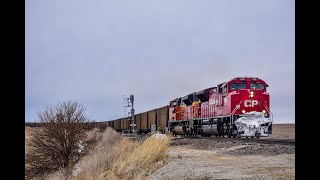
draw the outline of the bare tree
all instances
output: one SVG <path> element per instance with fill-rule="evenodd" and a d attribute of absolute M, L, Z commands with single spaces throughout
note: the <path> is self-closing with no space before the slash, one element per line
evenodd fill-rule
<path fill-rule="evenodd" d="M 79 143 L 84 137 L 84 131 L 83 127 L 85 123 L 89 121 L 89 119 L 85 113 L 85 108 L 76 102 L 70 101 L 65 101 L 53 107 L 47 107 L 44 111 L 37 113 L 41 123 L 41 128 L 34 128 L 30 141 L 28 144 L 28 152 L 26 152 L 26 178 L 29 179 L 49 173 L 63 168 L 69 170 L 78 161 L 82 154 L 79 150 Z"/>

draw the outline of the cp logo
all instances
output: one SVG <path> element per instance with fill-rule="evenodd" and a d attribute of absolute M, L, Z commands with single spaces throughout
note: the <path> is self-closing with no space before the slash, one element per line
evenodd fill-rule
<path fill-rule="evenodd" d="M 255 107 L 253 106 L 258 105 L 258 101 L 256 100 L 251 100 L 253 101 L 249 100 L 245 100 L 244 102 L 244 106 L 247 107 Z"/>

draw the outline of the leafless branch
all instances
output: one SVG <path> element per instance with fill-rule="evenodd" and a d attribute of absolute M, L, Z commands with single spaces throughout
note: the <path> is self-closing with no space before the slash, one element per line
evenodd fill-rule
<path fill-rule="evenodd" d="M 26 178 L 29 179 L 64 168 L 65 169 L 69 169 L 78 161 L 82 154 L 78 151 L 79 147 L 78 142 L 84 138 L 84 131 L 83 127 L 85 123 L 89 121 L 89 119 L 85 113 L 85 108 L 76 102 L 68 101 L 64 101 L 56 106 L 47 108 L 43 111 L 38 113 L 38 116 L 43 126 L 39 128 L 34 128 L 29 145 L 28 151 L 26 155 Z"/>

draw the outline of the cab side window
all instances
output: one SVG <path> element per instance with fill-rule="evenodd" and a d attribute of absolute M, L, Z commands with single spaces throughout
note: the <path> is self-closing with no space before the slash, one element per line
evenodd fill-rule
<path fill-rule="evenodd" d="M 227 86 L 226 84 L 223 88 L 223 94 L 227 94 Z"/>
<path fill-rule="evenodd" d="M 231 90 L 235 90 L 238 89 L 238 85 L 233 83 L 234 84 L 230 84 L 230 88 Z"/>

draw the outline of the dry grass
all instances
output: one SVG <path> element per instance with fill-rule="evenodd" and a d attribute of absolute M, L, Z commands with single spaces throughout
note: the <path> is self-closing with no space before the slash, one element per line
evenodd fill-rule
<path fill-rule="evenodd" d="M 99 128 L 95 128 L 91 130 L 86 132 L 85 138 L 84 141 L 86 144 L 86 150 L 88 151 L 93 150 L 97 142 L 101 140 L 102 138 L 102 133 Z"/>
<path fill-rule="evenodd" d="M 41 127 L 25 127 L 25 159 L 28 153 L 29 155 L 30 151 L 31 140 L 35 130 L 41 129 Z M 29 169 L 30 167 L 31 169 L 30 163 L 29 165 L 28 161 L 25 161 L 25 170 Z M 26 177 L 25 177 L 26 179 L 28 178 Z"/>
<path fill-rule="evenodd" d="M 33 133 L 35 129 L 39 129 L 39 127 L 31 127 L 33 128 L 29 127 L 25 127 L 25 153 L 26 155 L 29 149 L 30 141 Z"/>
<path fill-rule="evenodd" d="M 58 171 L 50 174 L 46 177 L 43 179 L 50 180 L 65 180 L 66 178 L 65 179 L 67 172 L 64 170 L 62 169 Z"/>
<path fill-rule="evenodd" d="M 66 179 L 66 174 L 64 170 L 61 170 L 51 174 L 44 179 L 52 180 L 63 180 L 67 179 L 78 180 L 123 179 L 147 179 L 148 175 L 149 175 L 160 167 L 164 165 L 168 156 L 167 152 L 169 145 L 170 138 L 161 139 L 152 137 L 150 137 L 144 140 L 138 140 L 134 141 L 122 138 L 122 136 L 111 128 L 106 128 L 104 132 L 101 132 L 97 129 L 87 132 L 86 141 L 87 145 L 92 145 L 92 147 L 88 154 L 81 159 L 77 164 L 80 170 L 80 172 L 75 176 L 68 176 Z M 27 133 L 26 135 L 26 143 L 27 141 Z"/>
<path fill-rule="evenodd" d="M 102 135 L 101 131 L 97 128 L 95 128 L 91 130 L 86 132 L 86 136 L 85 141 L 88 142 L 96 142 L 100 140 L 101 140 L 102 136 Z"/>
<path fill-rule="evenodd" d="M 167 151 L 169 144 L 169 139 L 161 139 L 153 137 L 150 137 L 144 141 L 143 141 L 141 145 L 135 148 L 129 156 L 126 156 L 117 160 L 113 165 L 111 169 L 105 172 L 104 175 L 106 179 L 146 179 L 147 176 L 164 164 L 167 157 Z"/>
<path fill-rule="evenodd" d="M 81 170 L 77 177 L 72 178 L 75 179 L 84 179 L 82 180 L 98 179 L 98 176 L 104 172 L 104 170 L 110 168 L 112 164 L 121 154 L 122 139 L 121 137 L 117 132 L 110 128 L 107 128 L 102 135 L 101 139 L 93 150 L 78 163 L 79 166 Z"/>
<path fill-rule="evenodd" d="M 146 179 L 148 175 L 164 164 L 167 156 L 167 151 L 169 144 L 169 139 L 164 139 L 162 140 L 157 138 L 151 137 L 143 141 L 134 141 L 123 138 L 111 128 L 107 128 L 103 134 L 101 139 L 98 143 L 94 150 L 93 150 L 78 163 L 81 170 L 80 173 L 72 178 L 77 180 L 122 179 Z"/>

